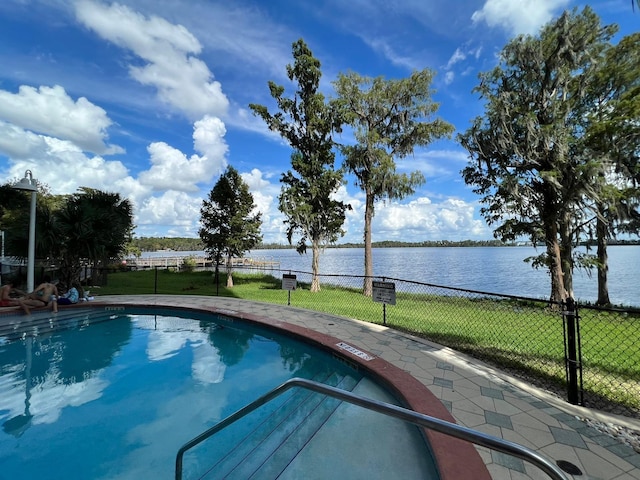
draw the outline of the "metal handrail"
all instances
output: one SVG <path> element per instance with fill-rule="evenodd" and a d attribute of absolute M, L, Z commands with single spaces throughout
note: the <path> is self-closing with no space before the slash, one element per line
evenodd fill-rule
<path fill-rule="evenodd" d="M 569 480 L 563 471 L 545 457 L 530 449 L 521 445 L 462 426 L 391 404 L 359 396 L 350 392 L 310 380 L 299 378 L 292 378 L 224 419 L 185 444 L 179 449 L 176 458 L 175 480 L 182 480 L 183 459 L 184 453 L 221 430 L 292 388 L 298 387 L 313 391 L 380 413 L 463 440 L 517 457 L 534 465 L 542 470 L 554 480 Z"/>

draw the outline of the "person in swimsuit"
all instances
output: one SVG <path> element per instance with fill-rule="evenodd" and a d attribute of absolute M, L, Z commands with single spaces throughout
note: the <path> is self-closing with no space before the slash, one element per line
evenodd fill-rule
<path fill-rule="evenodd" d="M 13 284 L 14 283 L 10 282 L 1 287 L 0 294 L 0 307 L 19 306 L 18 300 L 13 298 L 10 296 L 13 289 Z"/>
<path fill-rule="evenodd" d="M 14 287 L 13 282 L 9 282 L 0 288 L 0 307 L 8 307 L 19 306 L 29 315 L 30 311 L 27 304 L 25 304 L 22 298 L 11 298 L 11 291 L 17 291 Z"/>
<path fill-rule="evenodd" d="M 50 278 L 45 278 L 45 281 L 39 285 L 36 289 L 21 299 L 24 305 L 38 307 L 45 307 L 50 306 L 55 314 L 58 310 L 57 306 L 58 291 L 56 285 L 50 282 Z"/>

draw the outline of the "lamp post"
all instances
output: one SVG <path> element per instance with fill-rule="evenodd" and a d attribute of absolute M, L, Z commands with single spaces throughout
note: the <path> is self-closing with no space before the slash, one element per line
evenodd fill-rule
<path fill-rule="evenodd" d="M 4 271 L 5 253 L 5 234 L 4 230 L 0 230 L 0 236 L 2 244 L 1 246 L 0 263 L 0 284 L 2 284 L 2 275 Z"/>
<path fill-rule="evenodd" d="M 35 247 L 35 232 L 36 208 L 37 180 L 33 176 L 31 170 L 26 170 L 25 175 L 13 188 L 31 192 L 30 215 L 29 226 L 28 249 L 27 272 L 27 292 L 32 292 L 34 288 Z"/>

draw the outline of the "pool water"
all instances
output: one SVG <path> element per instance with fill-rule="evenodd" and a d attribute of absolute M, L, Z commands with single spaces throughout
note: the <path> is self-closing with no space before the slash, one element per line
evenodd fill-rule
<path fill-rule="evenodd" d="M 302 377 L 337 385 L 379 400 L 395 402 L 390 395 L 356 370 L 326 353 L 290 338 L 229 318 L 201 312 L 186 312 L 167 310 L 88 311 L 43 322 L 36 328 L 16 329 L 11 336 L 0 337 L 0 479 L 52 479 L 173 478 L 176 451 L 188 440 L 290 378 Z M 326 438 L 338 431 L 361 456 L 374 448 L 376 462 L 391 458 L 406 464 L 403 458 L 428 458 L 428 450 L 416 428 L 385 418 L 365 427 L 361 423 L 377 421 L 370 414 L 344 404 L 326 424 L 335 426 L 315 435 L 313 446 L 291 461 L 292 466 L 279 478 L 295 478 L 302 469 L 321 476 L 326 464 L 325 454 L 336 448 L 335 438 Z M 211 469 L 213 463 L 228 459 L 229 451 L 221 448 L 237 443 L 267 417 L 303 395 L 293 391 L 246 420 L 204 443 L 185 457 L 185 478 L 220 478 L 222 470 Z M 350 478 L 380 478 L 375 471 L 360 473 L 352 465 Z M 238 465 L 223 475 L 243 479 L 247 470 Z M 429 460 L 418 460 L 419 467 L 434 472 Z M 272 478 L 267 470 L 260 471 L 255 478 Z M 388 445 L 373 437 L 387 436 L 392 443 Z"/>

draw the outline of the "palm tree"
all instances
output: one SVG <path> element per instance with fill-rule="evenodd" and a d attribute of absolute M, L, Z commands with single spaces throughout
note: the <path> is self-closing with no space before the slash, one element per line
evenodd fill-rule
<path fill-rule="evenodd" d="M 122 199 L 118 193 L 111 193 L 89 188 L 81 188 L 79 193 L 72 195 L 62 209 L 57 212 L 58 221 L 64 247 L 61 253 L 61 261 L 64 272 L 63 276 L 68 283 L 80 280 L 82 258 L 88 260 L 92 265 L 94 273 L 103 284 L 107 276 L 102 274 L 107 265 L 122 254 L 127 244 L 130 240 L 133 228 L 131 202 L 127 199 Z"/>

